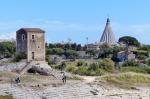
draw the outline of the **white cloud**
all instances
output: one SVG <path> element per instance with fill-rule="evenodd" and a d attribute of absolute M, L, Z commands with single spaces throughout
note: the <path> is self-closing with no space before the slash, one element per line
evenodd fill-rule
<path fill-rule="evenodd" d="M 0 39 L 15 39 L 16 35 L 16 33 L 15 32 L 11 32 L 11 33 L 0 34 Z"/>

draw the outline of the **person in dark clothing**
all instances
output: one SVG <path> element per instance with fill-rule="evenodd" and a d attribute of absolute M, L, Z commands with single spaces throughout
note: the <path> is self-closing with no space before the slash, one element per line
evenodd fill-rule
<path fill-rule="evenodd" d="M 16 83 L 20 83 L 20 78 L 18 76 L 15 80 Z"/>
<path fill-rule="evenodd" d="M 62 77 L 63 83 L 66 83 L 67 75 L 66 77 L 65 73 L 63 73 L 63 79 Z"/>
<path fill-rule="evenodd" d="M 65 66 L 65 62 L 63 62 L 60 66 L 60 70 L 63 71 Z"/>

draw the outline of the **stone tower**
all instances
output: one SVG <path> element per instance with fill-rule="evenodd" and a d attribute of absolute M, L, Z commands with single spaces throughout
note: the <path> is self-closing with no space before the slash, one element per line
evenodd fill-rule
<path fill-rule="evenodd" d="M 100 44 L 106 43 L 111 46 L 111 45 L 115 45 L 116 43 L 115 36 L 113 32 L 112 33 L 112 28 L 111 27 L 109 18 L 107 18 L 107 20 L 106 25 L 100 40 Z"/>
<path fill-rule="evenodd" d="M 17 46 L 16 48 L 17 54 L 25 53 L 27 56 L 27 61 L 45 61 L 45 36 L 44 38 L 45 31 L 44 31 L 39 28 L 23 28 L 19 29 L 16 33 L 16 38 Z"/>

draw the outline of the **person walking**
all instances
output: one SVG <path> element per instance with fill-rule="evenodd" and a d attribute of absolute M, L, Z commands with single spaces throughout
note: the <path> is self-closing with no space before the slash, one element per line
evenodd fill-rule
<path fill-rule="evenodd" d="M 63 83 L 67 83 L 66 82 L 67 77 L 65 73 L 63 73 L 63 78 L 62 79 Z"/>
<path fill-rule="evenodd" d="M 16 84 L 17 83 L 20 83 L 20 77 L 18 75 L 15 79 Z"/>

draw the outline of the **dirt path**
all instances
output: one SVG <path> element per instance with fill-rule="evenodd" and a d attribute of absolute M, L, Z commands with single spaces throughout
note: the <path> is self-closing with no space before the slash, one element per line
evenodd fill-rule
<path fill-rule="evenodd" d="M 90 83 L 94 81 L 95 81 L 96 77 L 94 76 L 82 76 L 84 80 L 86 83 Z"/>

